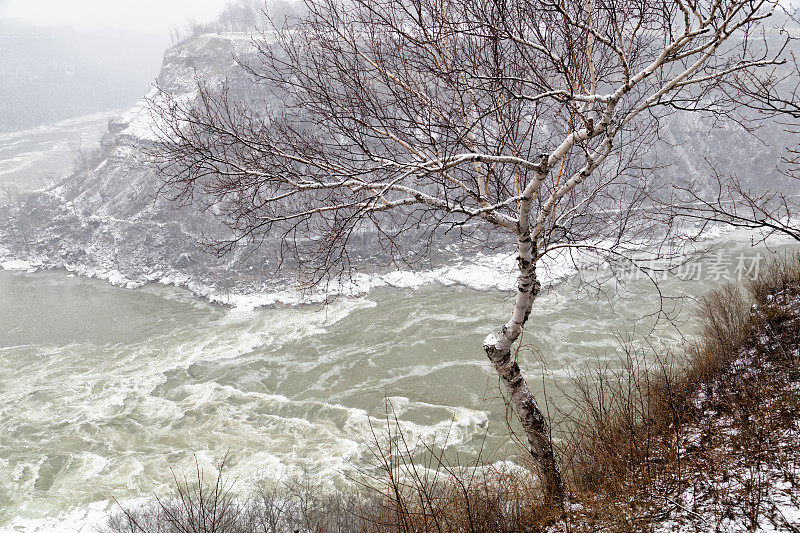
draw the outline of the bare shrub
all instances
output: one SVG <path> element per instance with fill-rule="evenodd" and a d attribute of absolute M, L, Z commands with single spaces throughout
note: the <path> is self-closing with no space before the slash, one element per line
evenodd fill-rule
<path fill-rule="evenodd" d="M 96 144 L 89 146 L 85 146 L 78 141 L 71 144 L 71 148 L 73 153 L 72 162 L 72 175 L 78 175 L 96 169 L 111 152 L 115 146 L 115 142 L 113 135 L 107 134 Z"/>
<path fill-rule="evenodd" d="M 701 298 L 698 316 L 701 327 L 700 340 L 692 350 L 691 363 L 686 381 L 692 384 L 700 383 L 715 375 L 736 356 L 752 333 L 753 321 L 750 311 L 752 303 L 741 286 L 730 283 L 711 291 Z"/>
<path fill-rule="evenodd" d="M 358 531 L 367 532 L 456 532 L 536 531 L 553 519 L 553 512 L 534 502 L 541 501 L 541 489 L 537 477 L 517 467 L 483 465 L 479 456 L 474 463 L 464 467 L 457 457 L 454 464 L 445 459 L 444 451 L 421 441 L 408 442 L 397 418 L 387 421 L 385 429 L 373 431 L 374 443 L 370 448 L 374 460 L 370 468 L 362 468 L 355 479 L 356 485 L 345 491 L 335 491 L 323 486 L 311 472 L 268 483 L 258 483 L 250 496 L 236 495 L 232 492 L 233 483 L 225 480 L 221 473 L 209 482 L 196 464 L 192 478 L 173 476 L 173 495 L 136 509 L 125 509 L 110 519 L 106 531 L 113 533 L 276 533 L 293 532 L 338 533 Z"/>
<path fill-rule="evenodd" d="M 779 292 L 785 292 L 788 288 L 800 285 L 800 253 L 788 253 L 776 259 L 769 262 L 761 268 L 759 275 L 754 279 L 747 282 L 746 287 L 752 298 L 759 304 L 763 304 L 767 302 L 767 296 Z"/>
<path fill-rule="evenodd" d="M 554 520 L 554 509 L 542 504 L 542 488 L 536 475 L 519 467 L 511 467 L 503 463 L 486 465 L 482 447 L 472 463 L 464 464 L 457 455 L 449 460 L 444 451 L 446 444 L 438 447 L 420 440 L 409 441 L 397 419 L 388 417 L 381 436 L 373 430 L 374 441 L 370 447 L 372 469 L 361 469 L 359 485 L 375 497 L 369 510 L 362 509 L 362 524 L 370 531 L 456 532 L 537 531 Z"/>
<path fill-rule="evenodd" d="M 232 485 L 225 481 L 222 475 L 225 463 L 224 458 L 218 469 L 220 473 L 211 484 L 207 483 L 202 469 L 196 459 L 194 476 L 191 480 L 184 475 L 181 479 L 173 472 L 173 493 L 169 499 L 156 498 L 156 504 L 150 507 L 136 510 L 123 510 L 121 515 L 113 518 L 109 525 L 114 532 L 149 533 L 173 532 L 178 533 L 216 533 L 242 531 L 239 527 L 241 520 L 243 507 L 235 499 L 231 491 Z"/>
<path fill-rule="evenodd" d="M 623 530 L 635 530 L 633 519 L 653 521 L 651 492 L 653 487 L 676 475 L 680 469 L 679 454 L 684 398 L 681 384 L 684 359 L 673 354 L 661 354 L 651 347 L 640 348 L 624 342 L 621 346 L 621 356 L 613 367 L 609 362 L 592 370 L 585 370 L 574 379 L 571 393 L 567 394 L 567 406 L 561 414 L 560 453 L 569 482 L 572 511 L 565 519 L 574 525 L 584 527 L 613 524 Z"/>

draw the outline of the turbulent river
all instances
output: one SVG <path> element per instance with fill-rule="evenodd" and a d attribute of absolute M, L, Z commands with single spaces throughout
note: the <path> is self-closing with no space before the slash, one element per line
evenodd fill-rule
<path fill-rule="evenodd" d="M 408 435 L 458 451 L 467 462 L 482 446 L 492 461 L 513 460 L 520 450 L 508 441 L 498 385 L 481 349 L 482 339 L 507 319 L 513 292 L 432 283 L 375 288 L 357 297 L 340 298 L 325 307 L 318 305 L 274 306 L 246 310 L 213 305 L 183 289 L 155 284 L 131 290 L 61 272 L 0 270 L 0 531 L 72 531 L 100 521 L 118 502 L 132 502 L 167 492 L 173 473 L 187 471 L 196 461 L 209 470 L 227 454 L 226 470 L 231 479 L 279 478 L 309 471 L 318 479 L 336 483 L 364 465 L 373 425 L 380 429 L 388 401 Z M 655 343 L 677 349 L 692 336 L 692 327 L 678 329 L 662 321 L 654 329 L 651 315 L 657 308 L 655 293 L 647 280 L 633 281 L 611 306 L 608 297 L 578 290 L 568 279 L 545 290 L 537 301 L 520 356 L 531 386 L 539 396 L 569 387 L 570 376 L 587 365 L 616 360 L 620 338 L 640 339 L 648 333 Z M 38 186 L 37 175 L 67 172 L 70 146 L 99 136 L 106 116 L 95 115 L 0 137 L 0 183 L 14 183 L 23 189 Z M 688 296 L 673 303 L 679 323 L 691 315 L 694 297 L 724 280 L 744 274 L 787 247 L 780 242 L 753 248 L 746 234 L 727 233 L 707 242 L 717 248 L 682 277 L 670 276 L 661 284 L 666 296 Z"/>

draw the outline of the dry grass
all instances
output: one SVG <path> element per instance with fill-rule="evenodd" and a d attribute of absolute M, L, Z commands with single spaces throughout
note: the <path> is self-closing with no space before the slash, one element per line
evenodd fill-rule
<path fill-rule="evenodd" d="M 572 403 L 573 422 L 565 436 L 562 457 L 570 476 L 572 510 L 564 519 L 572 530 L 650 531 L 661 525 L 665 530 L 704 531 L 741 531 L 769 527 L 784 531 L 800 531 L 800 524 L 785 517 L 782 509 L 800 509 L 800 449 L 800 408 L 800 257 L 790 256 L 767 265 L 759 278 L 743 287 L 728 284 L 706 295 L 699 304 L 700 340 L 682 357 L 624 348 L 625 358 L 619 370 L 602 369 L 578 380 Z"/>
<path fill-rule="evenodd" d="M 745 285 L 748 291 L 757 304 L 767 304 L 770 295 L 791 290 L 796 290 L 800 282 L 800 253 L 793 253 L 769 262 L 762 267 L 756 279 L 750 281 Z"/>
<path fill-rule="evenodd" d="M 457 456 L 451 463 L 442 450 L 418 441 L 414 443 L 407 441 L 394 414 L 389 412 L 383 435 L 375 435 L 371 448 L 372 468 L 362 473 L 358 483 L 366 493 L 373 494 L 381 505 L 373 506 L 371 515 L 364 515 L 363 530 L 373 532 L 452 532 L 459 531 L 475 533 L 526 531 L 538 531 L 552 520 L 552 511 L 535 503 L 541 499 L 537 478 L 520 467 L 482 464 L 482 451 L 470 465 L 464 465 Z"/>
<path fill-rule="evenodd" d="M 536 479 L 522 470 L 500 470 L 475 463 L 468 467 L 449 463 L 439 450 L 406 442 L 396 420 L 388 416 L 384 435 L 375 435 L 372 467 L 356 480 L 359 488 L 348 494 L 327 494 L 307 479 L 296 479 L 267 489 L 262 486 L 250 498 L 234 498 L 226 484 L 218 478 L 207 488 L 199 468 L 192 482 L 176 479 L 174 497 L 141 510 L 114 517 L 109 529 L 117 533 L 303 532 L 407 532 L 628 531 L 735 531 L 772 527 L 777 530 L 800 531 L 786 510 L 800 508 L 800 352 L 800 257 L 792 256 L 765 266 L 759 278 L 743 287 L 727 285 L 706 295 L 699 304 L 700 340 L 686 354 L 666 354 L 623 346 L 621 365 L 602 367 L 577 379 L 559 434 L 559 456 L 569 493 L 564 511 L 542 508 Z"/>

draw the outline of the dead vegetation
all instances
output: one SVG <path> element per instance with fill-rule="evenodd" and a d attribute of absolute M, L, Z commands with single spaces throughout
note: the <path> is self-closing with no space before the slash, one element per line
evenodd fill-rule
<path fill-rule="evenodd" d="M 355 531 L 372 532 L 617 531 L 800 531 L 800 257 L 793 256 L 768 264 L 757 279 L 743 286 L 726 285 L 702 298 L 698 316 L 702 326 L 700 340 L 686 354 L 654 354 L 626 346 L 621 366 L 601 368 L 578 379 L 557 435 L 559 455 L 568 492 L 564 509 L 548 509 L 536 503 L 542 499 L 535 477 L 521 469 L 450 465 L 443 453 L 432 448 L 419 449 L 389 425 L 382 445 L 373 448 L 373 467 L 358 480 L 359 488 L 350 493 L 327 494 L 308 480 L 296 479 L 269 488 L 261 487 L 248 499 L 233 498 L 229 486 L 219 479 L 208 489 L 199 469 L 192 481 L 176 479 L 174 496 L 139 510 L 121 513 L 111 520 L 109 529 L 117 533 L 281 532 L 286 531 L 333 532 Z"/>
<path fill-rule="evenodd" d="M 800 360 L 800 257 L 792 256 L 770 263 L 757 279 L 742 287 L 728 284 L 702 298 L 698 315 L 702 327 L 699 341 L 683 356 L 641 353 L 628 348 L 621 371 L 605 369 L 579 380 L 573 406 L 576 413 L 562 455 L 571 476 L 571 506 L 566 518 L 572 530 L 663 531 L 745 531 L 761 529 L 796 532 L 800 526 L 800 449 Z"/>

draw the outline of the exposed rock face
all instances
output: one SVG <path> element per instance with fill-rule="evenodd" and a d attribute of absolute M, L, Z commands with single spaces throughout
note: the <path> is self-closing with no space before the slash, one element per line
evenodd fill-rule
<path fill-rule="evenodd" d="M 180 208 L 166 198 L 157 196 L 160 181 L 154 169 L 147 165 L 141 149 L 156 138 L 152 130 L 153 120 L 145 99 L 123 115 L 109 120 L 109 132 L 102 141 L 105 158 L 96 168 L 68 178 L 49 190 L 21 196 L 17 204 L 0 208 L 6 223 L 0 227 L 0 258 L 22 259 L 36 266 L 61 268 L 132 284 L 166 278 L 181 283 L 193 280 L 198 291 L 200 283 L 224 292 L 230 284 L 247 285 L 254 290 L 265 278 L 270 260 L 265 251 L 243 262 L 236 253 L 220 259 L 203 244 L 227 234 L 223 225 L 209 212 L 201 212 L 191 207 Z M 234 34 L 225 36 L 207 35 L 167 51 L 158 81 L 160 88 L 175 95 L 192 96 L 196 77 L 212 82 L 237 76 L 236 56 L 246 58 L 254 52 L 249 36 Z"/>
<path fill-rule="evenodd" d="M 230 236 L 229 230 L 214 216 L 213 209 L 202 210 L 194 206 L 179 207 L 164 196 L 157 195 L 161 181 L 155 170 L 147 165 L 141 149 L 157 139 L 145 99 L 126 113 L 109 121 L 108 132 L 102 143 L 106 158 L 94 169 L 70 177 L 49 190 L 21 196 L 16 204 L 0 207 L 0 262 L 13 259 L 48 268 L 62 268 L 132 286 L 160 279 L 184 285 L 201 294 L 250 293 L 293 284 L 291 276 L 275 275 L 277 242 L 268 242 L 261 246 L 243 245 L 221 258 L 204 244 Z M 666 181 L 675 176 L 706 176 L 702 155 L 714 162 L 720 172 L 734 171 L 740 176 L 750 176 L 754 182 L 765 180 L 774 182 L 778 174 L 776 166 L 785 147 L 793 142 L 779 126 L 759 132 L 767 144 L 731 125 L 708 134 L 704 117 L 682 114 L 660 134 L 675 146 L 662 152 L 662 161 L 675 163 L 663 172 Z M 250 36 L 245 34 L 204 35 L 167 51 L 158 81 L 159 88 L 177 97 L 192 99 L 197 78 L 211 84 L 227 80 L 233 92 L 255 94 L 260 89 L 236 63 L 257 60 Z M 371 266 L 377 246 L 367 233 L 356 237 L 353 258 Z M 448 255 L 465 253 L 462 247 L 445 254 L 448 243 L 444 240 L 436 254 L 441 262 Z"/>

